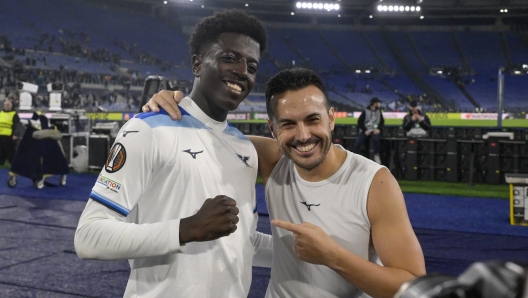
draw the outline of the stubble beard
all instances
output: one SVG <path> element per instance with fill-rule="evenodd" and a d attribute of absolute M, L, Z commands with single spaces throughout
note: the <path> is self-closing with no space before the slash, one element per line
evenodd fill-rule
<path fill-rule="evenodd" d="M 286 145 L 283 146 L 279 136 L 278 139 L 279 147 L 283 154 L 289 159 L 297 166 L 307 171 L 311 171 L 317 167 L 325 160 L 328 153 L 330 149 L 332 144 L 331 137 L 323 139 L 319 138 L 320 142 L 318 143 L 324 145 L 323 151 L 320 157 L 313 162 L 309 163 L 304 163 L 294 157 L 293 150 L 290 146 Z M 332 131 L 328 127 L 329 136 L 331 136 Z"/>

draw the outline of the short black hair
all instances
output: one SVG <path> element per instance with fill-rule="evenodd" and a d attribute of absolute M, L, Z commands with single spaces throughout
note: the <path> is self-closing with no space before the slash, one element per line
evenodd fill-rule
<path fill-rule="evenodd" d="M 370 104 L 371 105 L 372 105 L 376 103 L 380 103 L 382 102 L 379 98 L 375 97 L 373 97 L 372 99 L 371 97 Z"/>
<path fill-rule="evenodd" d="M 249 36 L 259 43 L 260 47 L 260 54 L 264 53 L 267 46 L 267 38 L 266 31 L 261 21 L 255 17 L 247 14 L 243 11 L 236 9 L 232 9 L 216 13 L 211 16 L 205 18 L 195 26 L 195 29 L 190 38 L 189 43 L 191 55 L 200 55 L 206 46 L 217 41 L 219 35 L 223 33 L 237 33 Z"/>
<path fill-rule="evenodd" d="M 412 100 L 410 103 L 410 107 L 417 107 L 418 106 L 418 102 L 416 100 Z"/>
<path fill-rule="evenodd" d="M 266 84 L 265 90 L 266 106 L 269 119 L 273 120 L 275 117 L 275 112 L 271 104 L 271 100 L 272 96 L 288 91 L 294 91 L 302 89 L 308 86 L 313 85 L 319 89 L 320 89 L 324 96 L 325 102 L 325 107 L 327 110 L 330 108 L 327 91 L 320 77 L 312 70 L 304 68 L 293 68 L 287 69 L 281 71 L 271 78 Z"/>

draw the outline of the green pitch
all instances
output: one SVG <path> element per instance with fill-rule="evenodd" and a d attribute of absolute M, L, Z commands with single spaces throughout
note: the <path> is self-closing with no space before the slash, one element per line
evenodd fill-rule
<path fill-rule="evenodd" d="M 464 183 L 441 182 L 431 181 L 416 181 L 400 180 L 398 182 L 403 193 L 410 193 L 433 194 L 451 196 L 477 197 L 509 199 L 509 185 L 507 184 L 496 185 L 482 184 L 477 184 L 470 186 Z M 262 180 L 260 176 L 256 178 L 258 184 L 262 184 Z"/>
<path fill-rule="evenodd" d="M 432 124 L 433 126 L 444 127 L 497 127 L 497 120 L 473 120 L 451 119 L 431 119 Z M 502 123 L 502 127 L 515 128 L 528 128 L 528 119 L 505 119 Z M 346 124 L 353 125 L 357 124 L 357 118 L 336 118 L 336 124 Z M 267 123 L 267 120 L 231 120 L 228 122 L 237 123 Z M 385 125 L 398 126 L 402 124 L 402 119 L 385 119 Z"/>

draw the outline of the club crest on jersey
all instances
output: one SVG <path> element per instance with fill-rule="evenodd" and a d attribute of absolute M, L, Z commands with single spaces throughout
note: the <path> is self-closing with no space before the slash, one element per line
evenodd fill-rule
<path fill-rule="evenodd" d="M 248 163 L 248 161 L 250 157 L 248 156 L 243 156 L 237 153 L 235 153 L 237 156 L 246 166 L 251 168 L 251 167 Z"/>
<path fill-rule="evenodd" d="M 124 146 L 120 143 L 115 143 L 113 147 L 111 149 L 105 165 L 105 170 L 109 173 L 113 173 L 118 171 L 124 166 L 126 159 L 126 151 Z"/>
<path fill-rule="evenodd" d="M 98 177 L 97 182 L 100 185 L 109 190 L 113 192 L 118 193 L 120 189 L 122 186 L 122 184 L 116 181 L 104 176 L 100 174 Z"/>

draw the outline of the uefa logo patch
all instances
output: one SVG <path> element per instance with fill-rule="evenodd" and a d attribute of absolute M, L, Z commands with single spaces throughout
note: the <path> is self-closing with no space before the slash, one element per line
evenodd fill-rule
<path fill-rule="evenodd" d="M 124 147 L 121 143 L 115 143 L 110 152 L 105 165 L 105 169 L 108 173 L 112 173 L 116 172 L 121 169 L 124 165 L 126 160 L 126 151 Z"/>
<path fill-rule="evenodd" d="M 102 175 L 99 175 L 97 181 L 97 183 L 101 185 L 105 188 L 116 193 L 118 193 L 120 189 L 122 186 L 122 184 L 109 178 Z"/>

